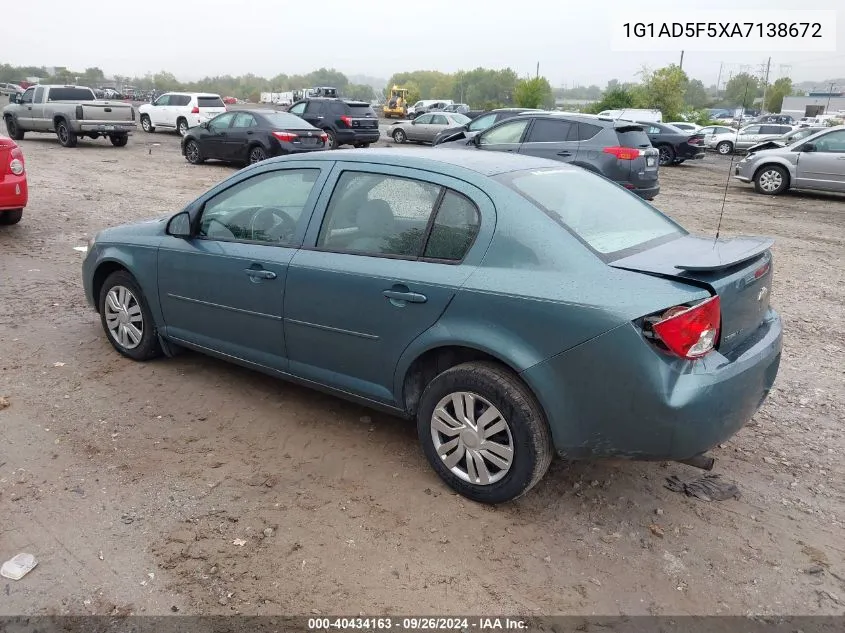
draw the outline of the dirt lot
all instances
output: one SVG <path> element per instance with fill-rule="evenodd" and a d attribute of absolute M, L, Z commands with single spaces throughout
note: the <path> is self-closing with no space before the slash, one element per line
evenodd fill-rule
<path fill-rule="evenodd" d="M 410 424 L 193 353 L 143 365 L 114 353 L 81 292 L 79 245 L 101 228 L 174 211 L 233 170 L 223 165 L 189 166 L 180 155 L 176 135 L 138 133 L 125 149 L 84 139 L 76 149 L 62 149 L 51 135 L 23 140 L 32 198 L 21 224 L 0 229 L 0 393 L 9 403 L 0 413 L 0 560 L 23 550 L 37 555 L 39 566 L 23 580 L 0 582 L 0 614 L 79 613 L 409 614 L 503 613 L 538 614 L 841 614 L 845 609 L 845 437 L 842 424 L 845 407 L 845 198 L 806 195 L 767 198 L 730 182 L 722 235 L 765 234 L 777 238 L 774 302 L 786 322 L 785 350 L 776 389 L 748 427 L 716 451 L 718 472 L 739 485 L 741 499 L 715 503 L 689 499 L 663 488 L 665 476 L 699 473 L 683 464 L 555 463 L 542 483 L 518 503 L 496 508 L 478 506 L 448 492 L 425 463 Z M 729 162 L 712 154 L 703 161 L 661 171 L 662 192 L 655 204 L 694 232 L 715 233 Z"/>

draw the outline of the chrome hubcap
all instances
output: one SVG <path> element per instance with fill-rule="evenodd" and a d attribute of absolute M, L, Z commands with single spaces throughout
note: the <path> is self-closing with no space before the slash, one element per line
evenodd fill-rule
<path fill-rule="evenodd" d="M 513 440 L 508 423 L 497 408 L 481 396 L 468 392 L 456 392 L 446 396 L 437 404 L 431 418 L 431 435 L 436 452 L 454 475 L 467 482 L 478 485 L 489 485 L 500 481 L 509 471 L 513 463 L 514 449 Z"/>
<path fill-rule="evenodd" d="M 133 349 L 140 344 L 143 334 L 144 323 L 141 308 L 137 300 L 130 290 L 122 286 L 114 286 L 108 292 L 105 303 L 105 319 L 109 333 L 116 342 L 126 349 Z"/>
<path fill-rule="evenodd" d="M 723 145 L 719 145 L 718 150 L 721 154 L 726 154 L 730 153 L 731 149 L 730 145 L 726 144 L 721 144 Z"/>
<path fill-rule="evenodd" d="M 187 125 L 185 122 L 181 122 L 180 121 L 178 130 L 179 134 L 183 136 L 187 133 L 188 129 Z"/>
<path fill-rule="evenodd" d="M 142 121 L 142 126 L 145 131 L 148 131 L 150 127 L 150 122 L 148 118 L 144 118 Z"/>
<path fill-rule="evenodd" d="M 759 180 L 761 189 L 768 192 L 775 191 L 781 187 L 783 182 L 781 174 L 773 169 L 762 173 Z"/>

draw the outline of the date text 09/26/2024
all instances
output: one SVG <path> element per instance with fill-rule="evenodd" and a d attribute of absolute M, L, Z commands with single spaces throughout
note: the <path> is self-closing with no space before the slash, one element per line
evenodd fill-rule
<path fill-rule="evenodd" d="M 512 630 L 512 631 L 527 630 L 529 624 L 521 618 L 507 617 L 445 617 L 421 616 L 419 617 L 317 617 L 308 619 L 307 628 L 309 632 L 323 632 L 343 630 L 387 631 L 476 631 L 480 632 Z"/>

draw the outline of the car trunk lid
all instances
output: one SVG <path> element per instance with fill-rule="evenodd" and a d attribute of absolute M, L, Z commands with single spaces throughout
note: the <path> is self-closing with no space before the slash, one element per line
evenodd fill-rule
<path fill-rule="evenodd" d="M 658 179 L 659 159 L 659 151 L 652 146 L 648 136 L 641 124 L 633 124 L 617 123 L 614 127 L 620 147 L 637 149 L 641 150 L 642 156 L 632 160 L 618 160 L 621 166 L 629 168 L 629 181 L 637 186 L 646 187 L 655 185 Z"/>
<path fill-rule="evenodd" d="M 677 239 L 609 263 L 614 267 L 688 282 L 703 287 L 720 296 L 721 306 L 721 334 L 717 348 L 724 354 L 736 349 L 760 327 L 768 309 L 773 271 L 771 249 L 774 240 L 758 237 L 742 237 L 726 240 L 715 240 L 686 235 Z"/>
<path fill-rule="evenodd" d="M 351 123 L 348 127 L 355 129 L 378 129 L 378 118 L 371 106 L 365 102 L 347 102 L 347 115 Z"/>

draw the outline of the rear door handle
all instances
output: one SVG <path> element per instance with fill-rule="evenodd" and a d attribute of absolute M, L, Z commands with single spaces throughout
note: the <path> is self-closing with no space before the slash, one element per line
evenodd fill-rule
<path fill-rule="evenodd" d="M 250 268 L 245 269 L 245 273 L 249 276 L 256 279 L 274 279 L 278 276 L 274 272 L 262 269 Z"/>
<path fill-rule="evenodd" d="M 568 151 L 561 151 L 557 153 L 557 156 L 566 157 L 573 155 Z"/>
<path fill-rule="evenodd" d="M 427 301 L 427 297 L 421 294 L 408 291 L 386 290 L 382 294 L 387 298 L 396 301 L 402 301 L 412 303 L 423 303 Z"/>

